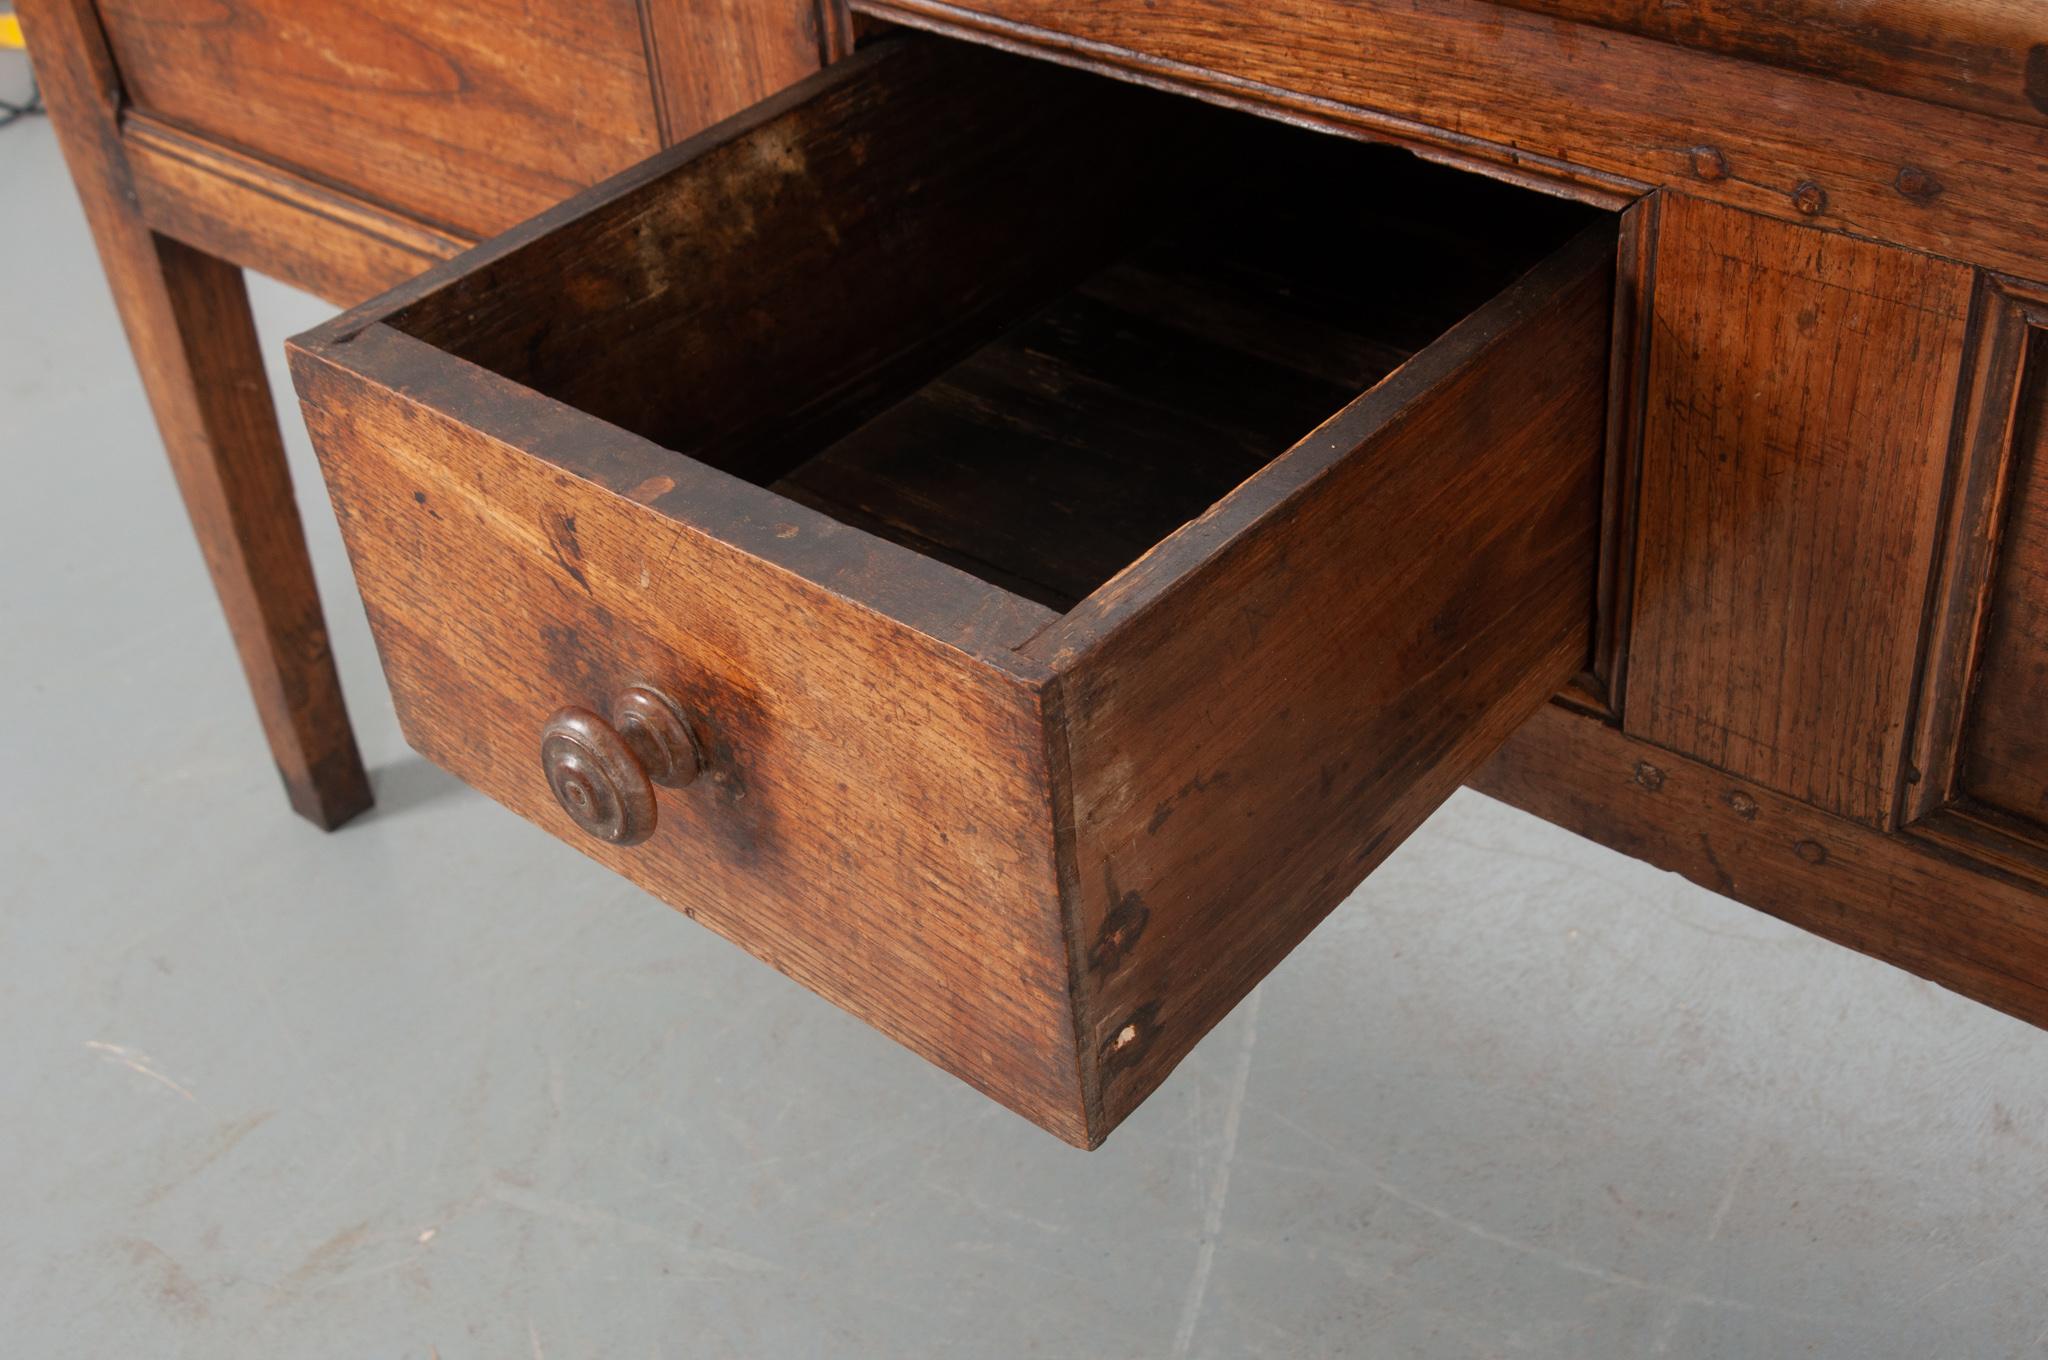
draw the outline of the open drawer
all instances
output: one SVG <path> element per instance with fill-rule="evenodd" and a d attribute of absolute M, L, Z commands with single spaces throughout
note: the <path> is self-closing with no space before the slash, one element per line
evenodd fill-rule
<path fill-rule="evenodd" d="M 1091 1146 L 1585 659 L 1592 619 L 1614 239 L 1601 215 L 1371 148 L 970 46 L 908 38 L 885 42 L 293 342 L 291 364 L 409 741 L 430 758 L 1062 1138 Z"/>

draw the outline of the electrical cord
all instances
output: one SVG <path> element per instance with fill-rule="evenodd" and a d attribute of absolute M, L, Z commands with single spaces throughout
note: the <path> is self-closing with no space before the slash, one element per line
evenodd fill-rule
<path fill-rule="evenodd" d="M 31 75 L 30 95 L 26 101 L 18 104 L 0 100 L 0 130 L 26 117 L 47 113 L 42 101 L 39 86 Z"/>

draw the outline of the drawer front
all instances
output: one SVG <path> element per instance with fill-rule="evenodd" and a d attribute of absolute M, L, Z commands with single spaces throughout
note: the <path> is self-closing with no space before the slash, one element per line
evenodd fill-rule
<path fill-rule="evenodd" d="M 1457 271 L 1404 256 L 1340 278 L 1375 235 L 1341 203 L 1261 235 L 1249 260 L 1213 260 L 1213 237 L 1181 235 L 1108 268 L 1095 259 L 1157 188 L 1131 167 L 1167 145 L 1225 146 L 1210 124 L 1178 125 L 1181 102 L 946 43 L 870 48 L 797 90 L 292 343 L 294 374 L 410 741 L 435 761 L 1066 1140 L 1092 1147 L 1332 908 L 1586 659 L 1596 562 L 1614 234 L 1600 222 L 1560 247 L 1453 242 Z M 651 830 L 635 845 L 593 838 L 582 794 L 559 794 L 560 712 L 583 709 L 600 775 L 653 756 L 602 723 L 635 685 L 672 696 L 703 774 L 651 793 Z M 1387 307 L 1402 363 L 1344 328 L 1346 299 Z M 1246 473 L 1217 450 L 1255 444 L 1338 392 Z M 1200 513 L 1144 500 L 1157 482 L 1213 502 Z M 1422 251 L 1444 232 L 1427 220 L 1389 236 Z M 1473 309 L 1460 295 L 1492 270 L 1501 291 Z M 1192 276 L 1212 292 L 1163 321 Z M 948 461 L 977 438 L 995 453 L 983 464 Z M 1136 161 L 1098 146 L 1131 129 Z M 1282 255 L 1332 272 L 1294 279 Z M 1239 408 L 1203 389 L 1243 386 Z M 1346 149 L 1317 141 L 1305 165 Z"/>
<path fill-rule="evenodd" d="M 1066 965 L 1050 842 L 1046 755 L 1033 688 L 962 649 L 1018 641 L 1038 618 L 969 580 L 873 581 L 852 532 L 712 471 L 592 445 L 576 423 L 523 412 L 506 385 L 420 360 L 405 337 L 367 335 L 348 357 L 360 370 L 413 375 L 389 386 L 352 369 L 301 359 L 296 377 L 407 739 L 421 753 L 1012 1108 L 1077 1140 Z M 542 732 L 553 712 L 573 704 L 603 713 L 633 683 L 653 684 L 682 702 L 704 752 L 706 775 L 683 790 L 662 790 L 653 837 L 621 849 L 582 833 L 553 797 L 541 765 Z M 808 558 L 834 562 L 811 580 L 787 568 Z M 921 629 L 880 612 L 894 603 Z"/>

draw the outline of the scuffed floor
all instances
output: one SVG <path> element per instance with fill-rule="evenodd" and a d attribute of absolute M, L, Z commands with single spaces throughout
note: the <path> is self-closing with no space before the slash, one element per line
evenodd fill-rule
<path fill-rule="evenodd" d="M 0 666 L 7 702 L 0 835 L 0 1350 L 21 1357 L 971 1357 L 1642 1356 L 2037 1357 L 2048 1353 L 2048 1036 L 1467 793 L 1450 804 L 1236 1013 L 1098 1154 L 1072 1152 L 442 775 L 403 749 L 296 413 L 286 426 L 380 810 L 331 838 L 287 814 L 46 124 L 0 132 L 0 452 L 11 500 L 0 551 Z M 255 294 L 269 352 L 326 309 L 263 283 Z"/>

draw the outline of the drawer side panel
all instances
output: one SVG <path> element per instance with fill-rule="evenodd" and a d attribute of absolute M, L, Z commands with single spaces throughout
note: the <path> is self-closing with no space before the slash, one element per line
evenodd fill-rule
<path fill-rule="evenodd" d="M 1099 638 L 1082 652 L 1050 658 L 1061 668 L 1073 784 L 1071 890 L 1077 901 L 1083 1060 L 1099 1084 L 1098 1137 L 1134 1108 L 1205 1034 L 1587 659 L 1593 612 L 1614 253 L 1611 227 L 1585 234 L 1100 592 L 1059 630 L 1067 644 L 1092 627 Z"/>

